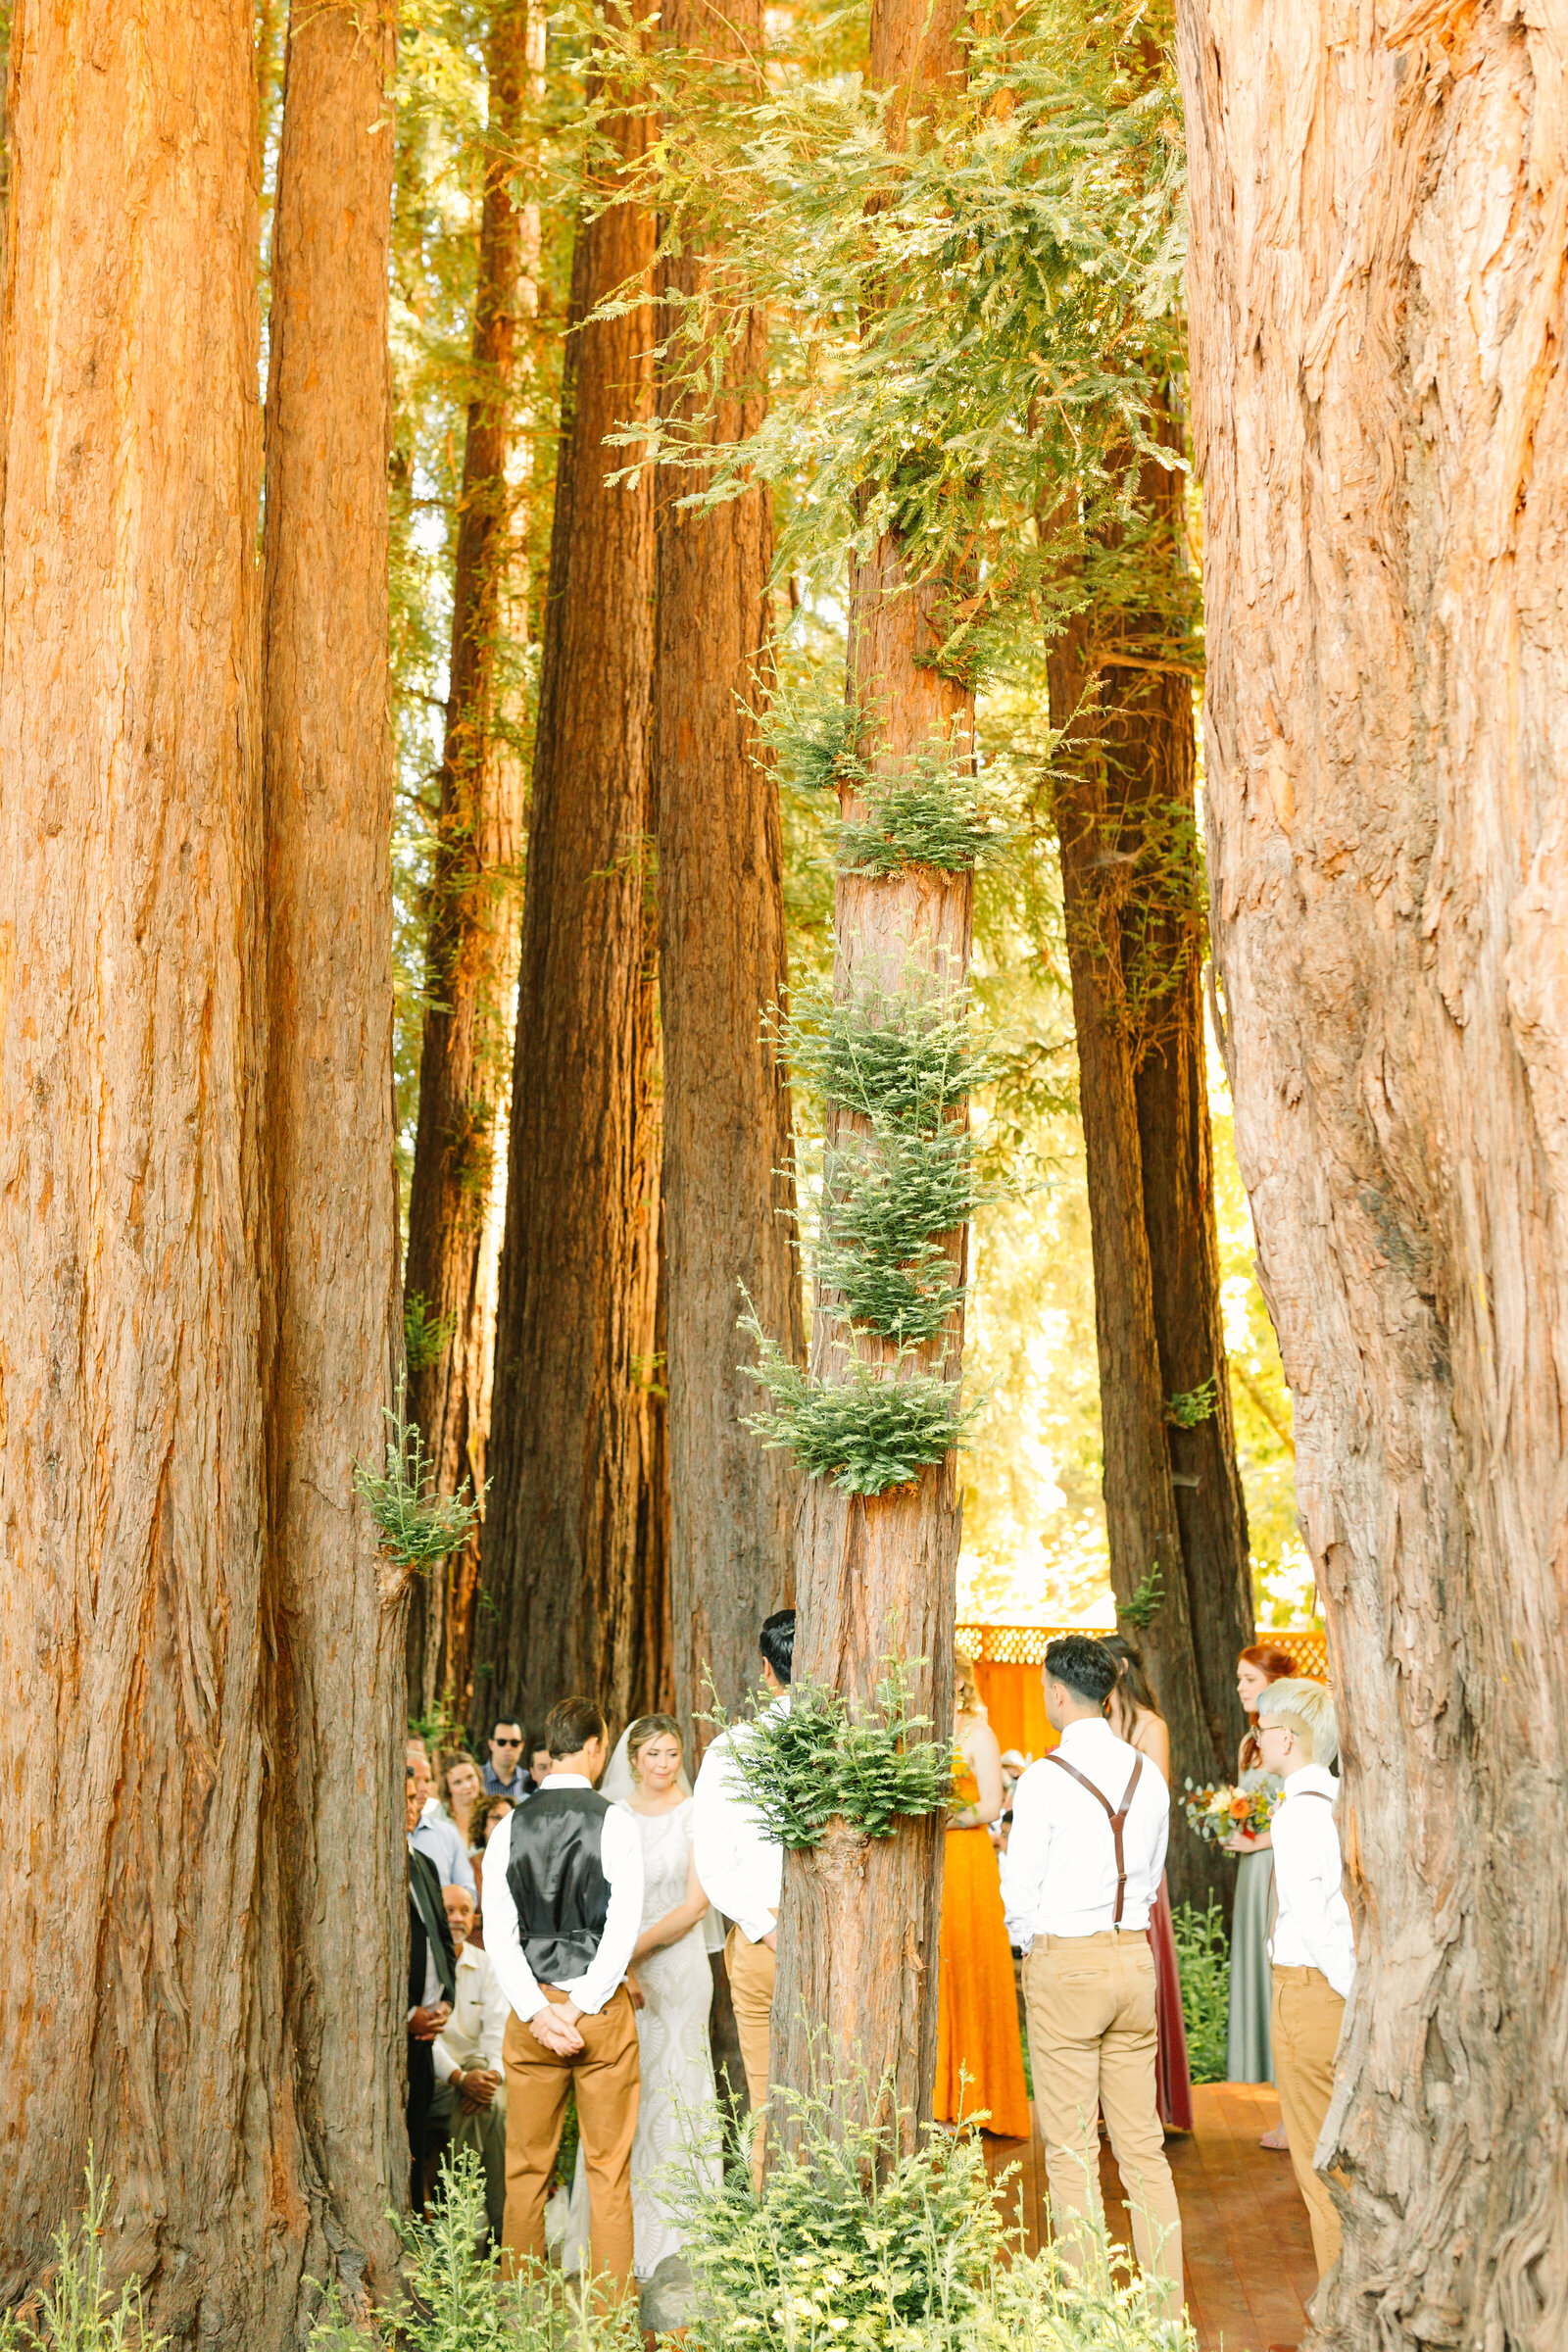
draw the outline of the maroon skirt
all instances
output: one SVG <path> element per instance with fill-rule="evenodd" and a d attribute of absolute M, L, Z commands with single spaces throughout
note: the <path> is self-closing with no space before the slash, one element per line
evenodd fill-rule
<path fill-rule="evenodd" d="M 1162 1874 L 1158 1896 L 1150 1918 L 1149 1936 L 1154 1962 L 1157 2046 L 1156 2067 L 1156 2102 L 1160 2120 L 1165 2129 L 1191 2132 L 1194 2129 L 1191 2086 L 1174 1934 L 1167 1880 Z"/>

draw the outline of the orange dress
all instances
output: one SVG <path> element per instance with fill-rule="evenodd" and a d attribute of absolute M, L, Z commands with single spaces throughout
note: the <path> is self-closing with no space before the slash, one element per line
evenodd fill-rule
<path fill-rule="evenodd" d="M 1032 2128 L 1023 2065 L 1012 1960 L 1004 1926 L 997 1853 L 985 1828 L 947 1830 L 940 1936 L 939 2044 L 932 2115 L 939 2121 L 952 2122 L 986 2111 L 984 2129 L 1003 2137 L 1028 2138 Z M 967 1770 L 956 1780 L 955 1794 L 971 1805 L 979 1793 L 972 1774 Z"/>

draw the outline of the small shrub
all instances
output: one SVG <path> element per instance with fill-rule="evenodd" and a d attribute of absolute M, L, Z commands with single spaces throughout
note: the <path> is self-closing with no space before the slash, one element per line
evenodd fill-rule
<path fill-rule="evenodd" d="M 1201 1914 L 1190 1903 L 1175 1909 L 1173 1919 L 1190 2073 L 1194 2083 L 1221 2082 L 1227 2078 L 1230 1973 L 1230 1948 L 1220 1907 L 1212 1901 Z"/>
<path fill-rule="evenodd" d="M 162 2352 L 170 2339 L 146 2332 L 140 2278 L 131 2277 L 115 2296 L 108 2285 L 103 2236 L 111 2183 L 100 2180 L 90 2151 L 85 2173 L 85 2204 L 75 2230 L 63 2223 L 54 2239 L 58 2260 L 52 2282 L 38 2297 L 36 2319 L 0 2315 L 0 2352 Z"/>
<path fill-rule="evenodd" d="M 382 1472 L 356 1462 L 353 1484 L 376 1527 L 383 1552 L 403 1575 L 425 1569 L 463 1546 L 479 1518 L 479 1504 L 469 1495 L 466 1480 L 456 1495 L 446 1496 L 434 1491 L 419 1428 L 408 1419 L 405 1408 L 406 1384 L 400 1376 L 394 1408 L 382 1408 L 389 1427 Z"/>
<path fill-rule="evenodd" d="M 948 1741 L 919 1736 L 931 1732 L 931 1719 L 911 1710 L 906 1667 L 890 1659 L 871 1707 L 854 1708 L 838 1691 L 793 1684 L 787 1710 L 759 1712 L 735 1728 L 732 1745 L 737 1776 L 769 1834 L 797 1851 L 818 1846 L 831 1822 L 839 1818 L 863 1838 L 891 1837 L 900 1822 L 946 1810 L 952 1784 L 953 1749 Z M 729 1730 L 723 1711 L 715 1705 L 710 1720 Z"/>
<path fill-rule="evenodd" d="M 743 1418 L 768 1448 L 786 1447 L 806 1475 L 830 1478 L 842 1491 L 873 1495 L 916 1480 L 925 1467 L 939 1463 L 960 1443 L 973 1411 L 962 1407 L 957 1387 L 940 1376 L 918 1373 L 885 1377 L 882 1368 L 856 1361 L 839 1381 L 816 1381 L 789 1360 L 750 1314 L 740 1324 L 758 1344 L 758 1362 L 741 1369 L 763 1389 L 771 1408 Z"/>

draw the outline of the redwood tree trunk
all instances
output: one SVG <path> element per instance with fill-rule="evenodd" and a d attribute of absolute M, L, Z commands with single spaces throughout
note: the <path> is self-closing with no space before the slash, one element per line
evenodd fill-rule
<path fill-rule="evenodd" d="M 1564 1785 L 1568 1785 L 1564 1365 L 1568 1352 L 1568 867 L 1564 831 L 1568 372 L 1563 266 L 1568 196 L 1560 9 L 1258 10 L 1227 0 L 1186 0 L 1180 25 L 1191 180 L 1195 444 L 1206 495 L 1207 805 L 1217 956 L 1228 1001 L 1239 1151 L 1297 1411 L 1297 1489 L 1326 1612 L 1344 1733 L 1347 1850 L 1359 1890 L 1358 1970 L 1324 2143 L 1344 2181 L 1345 2257 L 1321 2302 L 1322 2340 L 1344 2348 L 1558 2347 L 1568 2334 Z"/>
<path fill-rule="evenodd" d="M 1170 634 L 1181 613 L 1175 538 L 1182 479 L 1151 460 L 1142 468 L 1139 564 L 1173 593 L 1143 615 L 1090 609 L 1074 617 L 1054 644 L 1048 662 L 1054 723 L 1067 731 L 1053 760 L 1090 1204 L 1102 1410 L 1103 1478 L 1112 1583 L 1121 1608 L 1156 1566 L 1163 1595 L 1139 1639 L 1170 1729 L 1174 1788 L 1230 1775 L 1245 1723 L 1234 1692 L 1235 1660 L 1253 1633 L 1247 1532 L 1225 1366 L 1200 977 L 1202 936 L 1194 814 L 1196 749 L 1190 685 Z M 1230 1899 L 1235 1869 L 1188 1830 L 1175 1801 L 1169 1866 L 1173 1901 Z M 1212 1383 L 1212 1408 L 1187 1428 L 1172 1416 L 1171 1399 L 1188 1397 L 1196 1414 Z"/>
<path fill-rule="evenodd" d="M 180 2341 L 274 2347 L 292 2340 L 299 2272 L 314 2248 L 282 1986 L 302 1961 L 276 1909 L 269 1819 L 287 1770 L 267 1725 L 262 834 L 256 721 L 256 505 L 260 449 L 252 7 L 229 0 L 184 9 L 19 7 L 13 33 L 14 165 L 8 219 L 0 751 L 0 1533 L 8 1579 L 0 1625 L 0 1771 L 10 1809 L 0 2006 L 0 2302 L 9 2305 L 56 2262 L 50 2234 L 80 2208 L 87 2148 L 113 2185 L 108 2265 L 149 2279 L 152 2323 Z"/>
<path fill-rule="evenodd" d="M 525 591 L 513 524 L 512 439 L 525 317 L 532 308 L 538 254 L 538 214 L 514 201 L 510 179 L 543 29 L 526 0 L 501 0 L 491 16 L 488 43 L 488 137 L 455 572 L 450 681 L 429 909 L 417 1123 L 410 1193 L 405 1293 L 438 1336 L 409 1363 L 409 1414 L 420 1427 L 437 1488 L 451 1494 L 466 1480 L 484 1496 L 504 1161 L 498 1152 L 511 1079 L 508 1029 L 516 971 L 516 886 L 521 838 L 522 771 L 507 730 L 510 671 L 504 641 L 526 635 Z M 471 1545 L 416 1583 L 410 1596 L 408 1673 L 411 1705 L 424 1715 L 443 1697 L 462 1705 L 467 1679 L 475 1562 Z"/>
<path fill-rule="evenodd" d="M 382 1581 L 373 1528 L 353 1490 L 355 1462 L 380 1462 L 400 1336 L 396 1188 L 393 1153 L 386 343 L 392 146 L 385 121 L 397 37 L 392 10 L 296 0 L 288 38 L 274 230 L 267 416 L 263 724 L 269 934 L 269 1166 L 275 1314 L 269 1428 L 272 1577 L 265 1651 L 275 1715 L 270 1750 L 281 1816 L 275 1892 L 288 2024 L 297 2057 L 295 2111 L 314 2164 L 313 2216 L 351 2284 L 368 2258 L 374 2278 L 390 2281 L 399 2251 L 387 2220 L 388 2184 L 403 2180 L 404 1847 L 392 1795 L 404 1716 L 401 1590 Z"/>
<path fill-rule="evenodd" d="M 860 1840 L 840 1829 L 816 1850 L 788 1856 L 780 1923 L 772 2070 L 778 2082 L 803 2090 L 827 2067 L 837 2073 L 835 2104 L 858 2104 L 852 2071 L 891 2090 L 880 2111 L 907 2144 L 917 2118 L 928 2117 L 935 2070 L 943 1830 L 936 1816 L 880 1840 Z M 798 1676 L 862 1701 L 873 1694 L 890 1653 L 920 1664 L 910 1677 L 918 1710 L 945 1729 L 952 1725 L 953 1654 L 960 1503 L 954 1454 L 910 1485 L 868 1499 L 817 1480 L 807 1483 L 797 1520 Z M 907 771 L 917 755 L 946 745 L 964 757 L 973 745 L 973 694 L 932 660 L 944 640 L 945 582 L 911 583 L 896 529 L 851 569 L 849 699 L 860 721 L 859 758 L 873 772 Z M 884 879 L 841 874 L 836 887 L 837 997 L 904 996 L 917 972 L 948 988 L 968 973 L 973 876 L 916 866 Z M 932 111 L 964 71 L 955 6 L 928 10 L 921 0 L 875 0 L 870 25 L 870 78 L 895 88 L 894 121 Z M 962 1341 L 961 1312 L 910 1361 L 957 1380 Z M 812 1374 L 831 1374 L 845 1359 L 844 1327 L 819 1311 L 812 1334 Z M 948 1237 L 956 1278 L 962 1280 L 966 1232 Z M 844 792 L 845 815 L 863 816 L 864 803 Z M 859 1352 L 873 1354 L 877 1344 L 858 1336 Z"/>
<path fill-rule="evenodd" d="M 760 486 L 704 515 L 676 504 L 707 484 L 701 471 L 671 467 L 659 487 L 654 718 L 660 881 L 671 1531 L 671 1615 L 677 1705 L 686 1725 L 710 1704 L 707 1680 L 731 1714 L 756 1679 L 758 1627 L 791 1589 L 790 1536 L 796 1481 L 783 1453 L 763 1451 L 740 1421 L 756 1400 L 741 1371 L 736 1326 L 744 1287 L 765 1327 L 797 1362 L 805 1350 L 792 1232 L 791 1123 L 787 1076 L 761 1033 L 765 1007 L 784 1003 L 786 977 L 781 831 L 775 781 L 758 728 L 769 633 L 770 495 Z M 766 320 L 760 311 L 726 320 L 728 355 L 712 438 L 728 443 L 756 429 L 765 405 Z M 760 54 L 761 0 L 744 0 L 738 13 L 702 0 L 678 0 L 660 17 L 669 40 L 728 66 Z M 704 282 L 705 261 L 683 254 L 666 265 L 667 292 L 691 300 Z M 666 383 L 660 397 L 664 416 L 690 418 L 692 404 Z M 706 1744 L 708 1726 L 695 1723 L 696 1749 Z"/>
<path fill-rule="evenodd" d="M 642 1614 L 637 1535 L 644 1482 L 639 1368 L 648 1377 L 654 1289 L 647 1277 L 653 1002 L 645 952 L 654 543 L 652 483 L 606 488 L 617 455 L 604 443 L 615 424 L 648 412 L 652 308 L 636 302 L 614 318 L 580 326 L 602 298 L 652 271 L 654 221 L 640 206 L 621 203 L 579 224 L 575 249 L 530 815 L 493 1409 L 494 1479 L 475 1629 L 474 1726 L 501 1709 L 536 1716 L 571 1690 L 589 1692 L 620 1720 L 662 1688 L 663 1666 Z M 604 124 L 627 163 L 646 150 L 648 118 L 631 103 Z"/>

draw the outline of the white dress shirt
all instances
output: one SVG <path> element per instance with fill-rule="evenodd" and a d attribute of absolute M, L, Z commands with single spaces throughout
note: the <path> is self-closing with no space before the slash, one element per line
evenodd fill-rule
<path fill-rule="evenodd" d="M 457 1958 L 455 2001 L 449 2022 L 432 2046 L 437 2081 L 448 2082 L 456 2071 L 485 2070 L 503 2073 L 502 2046 L 509 2006 L 486 1951 L 466 1942 Z"/>
<path fill-rule="evenodd" d="M 1002 1889 L 1010 1941 L 1027 1950 L 1037 1936 L 1085 1936 L 1112 1928 L 1117 1881 L 1113 1831 L 1104 1809 L 1066 1772 L 1044 1758 L 1028 1767 L 1015 1786 L 1009 1844 L 1001 1859 Z M 1126 1883 L 1120 1927 L 1131 1932 L 1147 1929 L 1165 1862 L 1169 1824 L 1169 1789 L 1152 1759 L 1144 1755 L 1143 1769 L 1122 1833 Z M 1141 1752 L 1117 1737 L 1102 1717 L 1071 1721 L 1062 1732 L 1058 1753 L 1119 1808 Z"/>
<path fill-rule="evenodd" d="M 612 1803 L 602 1822 L 600 1866 L 611 1890 L 606 1922 L 597 1951 L 583 1974 L 559 1987 L 583 2013 L 599 2015 L 624 1978 L 641 1929 L 644 1883 L 643 1851 L 634 1817 Z M 516 1912 L 508 1878 L 513 1815 L 499 1820 L 486 1844 L 482 1880 L 482 1916 L 486 1951 L 509 2006 L 526 2023 L 547 2004 L 521 1946 Z M 540 1785 L 540 1791 L 590 1788 L 591 1784 L 581 1775 L 551 1772 Z"/>
<path fill-rule="evenodd" d="M 693 1851 L 699 1881 L 710 1903 L 735 1923 L 749 1941 L 757 1944 L 775 1928 L 782 1887 L 783 1846 L 767 1835 L 735 1772 L 734 1740 L 749 1737 L 749 1727 L 740 1724 L 711 1742 L 700 1767 L 694 1791 Z M 786 1712 L 790 1701 L 781 1693 L 762 1712 L 764 1717 Z"/>
<path fill-rule="evenodd" d="M 1270 1944 L 1271 1960 L 1280 1967 L 1306 1967 L 1318 1970 L 1342 1998 L 1348 1998 L 1356 1969 L 1352 1923 L 1342 1886 L 1342 1854 L 1333 1805 L 1340 1792 L 1340 1782 L 1322 1766 L 1308 1765 L 1286 1778 L 1283 1799 L 1270 1824 L 1278 1912 Z"/>
<path fill-rule="evenodd" d="M 433 1863 L 443 1886 L 458 1885 L 476 1895 L 476 1884 L 466 1841 L 450 1816 L 432 1799 L 410 1838 L 410 1844 Z"/>

